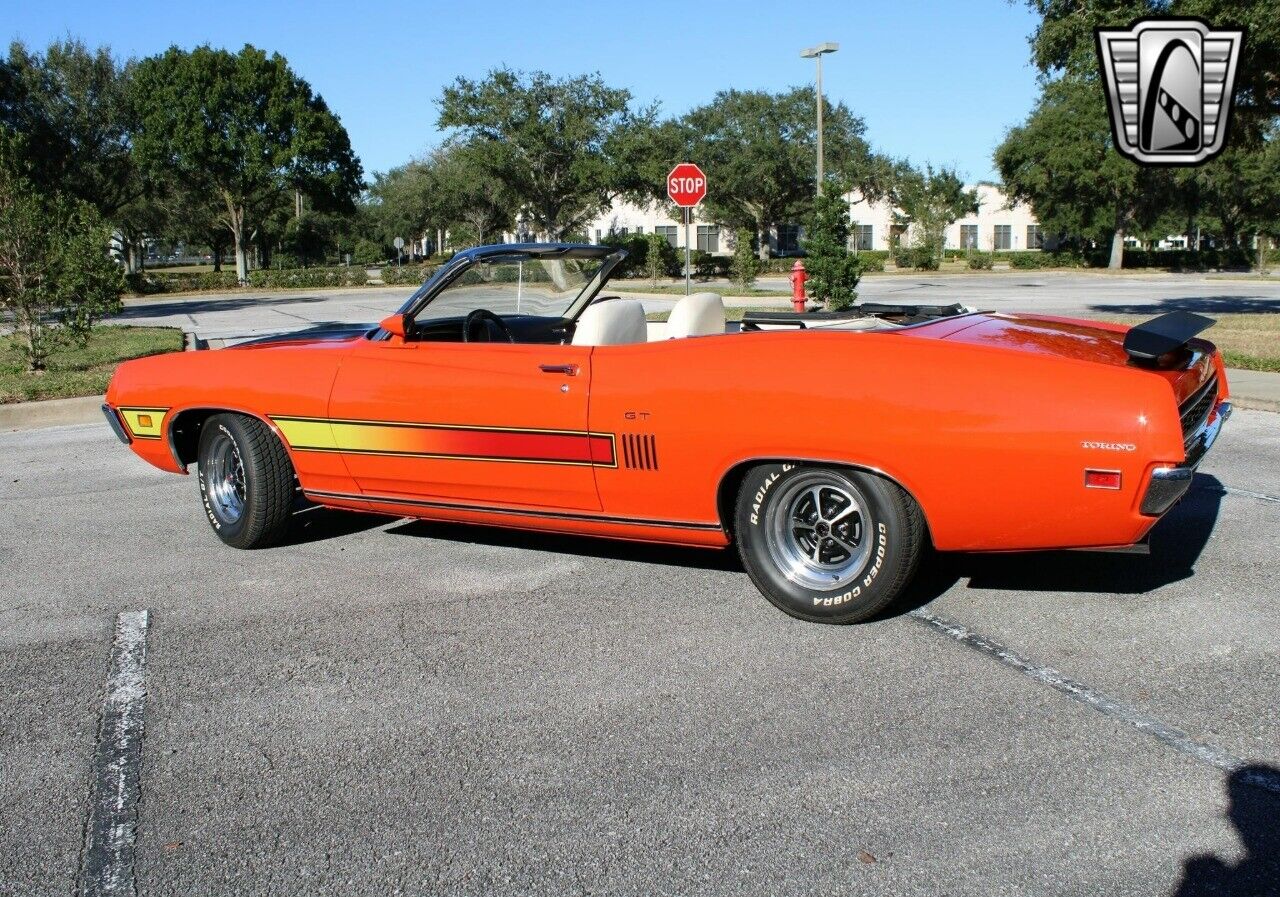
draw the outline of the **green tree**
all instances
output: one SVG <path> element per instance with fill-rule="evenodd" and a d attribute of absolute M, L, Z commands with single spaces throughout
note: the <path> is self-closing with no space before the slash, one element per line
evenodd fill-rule
<path fill-rule="evenodd" d="M 558 81 L 544 72 L 522 73 L 503 68 L 492 71 L 480 82 L 461 77 L 444 89 L 440 102 L 439 127 L 459 129 L 462 140 L 470 145 L 475 163 L 503 186 L 526 221 L 553 241 L 581 229 L 633 182 L 620 159 L 624 149 L 634 154 L 632 133 L 652 125 L 654 110 L 631 111 L 629 91 L 608 87 L 597 74 Z"/>
<path fill-rule="evenodd" d="M 0 308 L 12 316 L 14 331 L 30 371 L 43 371 L 48 354 L 60 339 L 86 340 L 95 320 L 119 309 L 119 296 L 123 286 L 121 268 L 106 254 L 110 229 L 92 205 L 61 193 L 46 193 L 22 175 L 11 148 L 0 143 Z"/>
<path fill-rule="evenodd" d="M 669 276 L 679 263 L 674 248 L 664 236 L 656 233 L 644 234 L 644 269 L 653 286 L 657 286 L 659 279 Z"/>
<path fill-rule="evenodd" d="M 807 286 L 812 296 L 824 302 L 828 310 L 843 309 L 854 303 L 857 297 L 856 287 L 860 277 L 859 259 L 848 251 L 849 223 L 849 204 L 839 183 L 831 180 L 825 187 L 822 196 L 817 199 L 805 234 L 804 245 L 806 252 Z"/>
<path fill-rule="evenodd" d="M 745 291 L 752 287 L 762 267 L 760 260 L 752 246 L 753 234 L 750 229 L 742 228 L 736 231 L 735 238 L 735 246 L 730 269 L 733 282 L 739 287 Z"/>
<path fill-rule="evenodd" d="M 1095 78 L 1064 76 L 1045 83 L 1041 98 L 1026 122 L 1010 131 L 995 152 L 995 161 L 1010 199 L 1029 203 L 1045 232 L 1075 235 L 1111 245 L 1110 268 L 1122 268 L 1125 236 L 1154 222 L 1171 189 L 1172 175 L 1166 170 L 1141 167 L 1119 155 L 1114 148 L 1102 90 Z"/>
<path fill-rule="evenodd" d="M 8 58 L 0 66 L 0 80 L 9 84 L 0 90 L 0 124 L 23 136 L 22 144 L 13 148 L 28 161 L 30 178 L 38 188 L 58 191 L 92 204 L 107 218 L 137 195 L 138 185 L 133 180 L 130 140 L 129 80 L 127 68 L 117 63 L 106 46 L 91 50 L 79 40 L 70 39 L 51 43 L 44 53 L 32 52 L 20 42 L 11 43 Z"/>
<path fill-rule="evenodd" d="M 1280 20 L 1273 0 L 1092 0 L 1086 4 L 1077 0 L 1027 0 L 1027 5 L 1040 19 L 1031 38 L 1032 60 L 1045 78 L 1064 74 L 1081 76 L 1096 73 L 1097 68 L 1094 29 L 1100 27 L 1126 27 L 1138 18 L 1152 15 L 1200 17 L 1218 27 L 1244 27 L 1247 31 L 1237 68 L 1232 116 L 1232 140 L 1239 136 L 1252 143 L 1269 131 L 1280 112 Z"/>
<path fill-rule="evenodd" d="M 437 181 L 433 167 L 426 161 L 415 160 L 383 173 L 375 173 L 373 183 L 369 190 L 370 210 L 378 231 L 377 236 L 381 243 L 391 245 L 397 235 L 408 240 L 424 237 L 435 227 L 444 225 Z"/>
<path fill-rule="evenodd" d="M 139 63 L 135 73 L 135 100 L 139 127 L 134 147 L 144 166 L 197 186 L 221 200 L 224 221 L 235 249 L 238 278 L 248 280 L 247 238 L 255 221 L 261 223 L 299 189 L 318 209 L 350 212 L 362 185 L 362 172 L 341 122 L 307 83 L 292 71 L 284 58 L 247 45 L 238 54 L 203 46 L 187 52 L 176 47 Z"/>
<path fill-rule="evenodd" d="M 976 212 L 978 207 L 977 190 L 965 188 L 963 182 L 953 170 L 943 168 L 936 170 L 930 164 L 919 170 L 904 161 L 897 164 L 890 194 L 892 203 L 900 213 L 894 215 L 899 225 L 913 224 L 916 244 L 935 254 L 940 264 L 943 260 L 945 229 L 961 217 Z"/>
<path fill-rule="evenodd" d="M 113 225 L 116 247 L 130 273 L 142 267 L 144 239 L 167 227 L 168 211 L 165 199 L 173 188 L 140 170 L 131 148 L 137 125 L 132 102 L 132 63 L 119 63 L 105 46 L 92 50 L 78 40 L 70 39 L 52 43 L 42 54 L 30 51 L 18 41 L 11 45 L 8 58 L 0 63 L 0 92 L 0 127 L 21 137 L 16 146 L 26 160 L 31 179 L 41 189 L 61 192 L 90 203 Z"/>
<path fill-rule="evenodd" d="M 450 143 L 433 154 L 430 159 L 442 218 L 459 236 L 478 245 L 496 242 L 503 232 L 514 229 L 518 203 L 504 182 L 493 175 L 484 163 L 484 147 L 467 143 Z"/>
<path fill-rule="evenodd" d="M 1111 267 L 1121 267 L 1125 236 L 1152 236 L 1168 226 L 1194 232 L 1196 216 L 1206 216 L 1226 242 L 1233 245 L 1244 232 L 1264 234 L 1273 187 L 1256 189 L 1249 185 L 1265 182 L 1269 137 L 1280 114 L 1280 27 L 1273 0 L 1099 0 L 1085 4 L 1072 0 L 1028 0 L 1028 6 L 1040 18 L 1031 40 L 1032 60 L 1041 73 L 1042 95 L 1028 122 L 1010 132 L 996 153 L 996 161 L 1008 188 L 1019 199 L 1030 203 L 1045 229 L 1111 243 Z M 1229 144 L 1225 153 L 1196 172 L 1170 172 L 1141 167 L 1119 156 L 1112 147 L 1103 87 L 1099 80 L 1094 28 L 1125 27 L 1137 18 L 1150 15 L 1199 16 L 1218 26 L 1244 26 L 1249 30 L 1238 62 Z"/>
<path fill-rule="evenodd" d="M 728 90 L 719 92 L 711 102 L 689 112 L 680 122 L 681 140 L 668 136 L 660 145 L 698 163 L 706 173 L 711 186 L 705 204 L 712 218 L 733 228 L 750 228 L 757 239 L 761 259 L 769 258 L 768 231 L 774 225 L 800 219 L 812 209 L 816 188 L 816 130 L 813 90 L 799 87 L 782 92 Z M 865 125 L 842 103 L 832 104 L 824 99 L 824 156 L 827 173 L 874 199 L 881 194 L 883 164 L 872 153 L 863 136 Z M 655 188 L 665 189 L 660 177 Z"/>

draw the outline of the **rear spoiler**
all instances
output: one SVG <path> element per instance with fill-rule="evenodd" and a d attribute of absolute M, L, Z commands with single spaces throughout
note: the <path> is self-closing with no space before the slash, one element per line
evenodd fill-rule
<path fill-rule="evenodd" d="M 1154 365 L 1163 356 L 1185 347 L 1187 342 L 1215 323 L 1213 319 L 1186 311 L 1173 311 L 1157 317 L 1131 328 L 1124 338 L 1123 347 L 1130 359 L 1139 364 Z"/>

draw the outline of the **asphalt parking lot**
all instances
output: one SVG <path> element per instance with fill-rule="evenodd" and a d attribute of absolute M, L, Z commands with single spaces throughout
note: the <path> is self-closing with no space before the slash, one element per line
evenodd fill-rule
<path fill-rule="evenodd" d="M 1157 528 L 1152 555 L 935 556 L 908 601 L 874 623 L 842 628 L 806 625 L 777 613 L 751 586 L 732 553 L 677 550 L 313 511 L 300 516 L 292 544 L 256 553 L 225 549 L 207 529 L 192 480 L 150 470 L 97 425 L 0 434 L 0 641 L 0 894 L 74 893 L 82 864 L 97 734 L 116 614 L 149 609 L 135 873 L 139 894 L 1003 894 L 1269 894 L 1280 886 L 1280 689 L 1280 414 L 1238 411 L 1197 478 L 1192 494 Z"/>

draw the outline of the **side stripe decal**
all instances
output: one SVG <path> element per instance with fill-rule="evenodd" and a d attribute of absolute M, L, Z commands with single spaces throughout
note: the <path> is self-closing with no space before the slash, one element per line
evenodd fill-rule
<path fill-rule="evenodd" d="M 271 417 L 292 448 L 301 451 L 338 452 L 441 459 L 604 467 L 617 467 L 614 434 L 583 431 L 468 426 L 462 425 L 277 416 Z"/>

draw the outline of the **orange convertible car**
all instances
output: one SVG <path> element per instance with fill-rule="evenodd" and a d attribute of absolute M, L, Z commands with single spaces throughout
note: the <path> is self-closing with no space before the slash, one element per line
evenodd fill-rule
<path fill-rule="evenodd" d="M 207 519 L 224 543 L 246 549 L 280 540 L 301 500 L 337 508 L 442 520 L 711 547 L 736 543 L 752 581 L 783 611 L 808 620 L 850 623 L 878 612 L 908 583 L 927 543 L 941 550 L 996 551 L 1133 546 L 1180 497 L 1231 409 L 1221 355 L 1197 336 L 1210 320 L 1177 312 L 1133 328 L 1052 317 L 980 313 L 963 307 L 862 306 L 846 313 L 756 313 L 727 325 L 721 298 L 707 292 L 680 299 L 665 324 L 649 323 L 639 301 L 603 295 L 603 287 L 623 254 L 605 247 L 541 244 L 484 247 L 460 253 L 379 326 L 289 334 L 213 351 L 195 351 L 141 359 L 119 366 L 103 409 L 118 437 L 151 465 L 181 474 L 194 462 Z"/>

